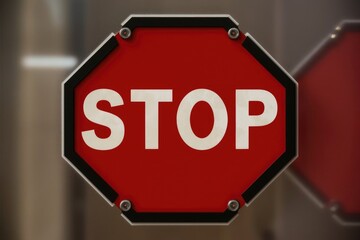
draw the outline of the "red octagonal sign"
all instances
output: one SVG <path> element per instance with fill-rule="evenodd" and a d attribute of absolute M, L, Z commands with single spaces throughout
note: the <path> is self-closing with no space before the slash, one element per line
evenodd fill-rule
<path fill-rule="evenodd" d="M 228 15 L 193 16 L 189 15 L 169 15 L 157 16 L 131 15 L 123 24 L 119 33 L 110 35 L 63 83 L 63 156 L 111 205 L 119 206 L 124 217 L 133 224 L 152 223 L 227 223 L 236 216 L 239 208 L 250 203 L 297 155 L 297 84 L 285 70 L 248 34 L 240 33 L 237 23 Z"/>

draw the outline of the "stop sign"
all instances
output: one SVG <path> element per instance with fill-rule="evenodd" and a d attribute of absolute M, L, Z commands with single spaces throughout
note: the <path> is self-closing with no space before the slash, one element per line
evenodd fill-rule
<path fill-rule="evenodd" d="M 63 156 L 110 204 L 118 206 L 127 220 L 133 224 L 152 223 L 227 223 L 236 215 L 240 207 L 249 204 L 297 155 L 297 84 L 291 77 L 250 35 L 240 32 L 237 23 L 228 15 L 195 16 L 191 15 L 132 15 L 123 22 L 119 33 L 109 35 L 105 40 L 63 83 Z"/>
<path fill-rule="evenodd" d="M 301 96 L 299 103 L 300 118 L 299 123 L 299 143 L 300 157 L 292 167 L 292 174 L 297 182 L 306 187 L 307 193 L 311 193 L 311 199 L 315 199 L 319 206 L 328 208 L 336 220 L 345 225 L 360 225 L 360 177 L 359 172 L 360 166 L 358 145 L 360 138 L 359 132 L 360 112 L 359 104 L 360 100 L 359 92 L 360 64 L 359 58 L 360 50 L 360 20 L 345 20 L 336 26 L 333 32 L 326 37 L 299 65 L 295 70 L 294 74 L 299 83 L 299 92 Z"/>

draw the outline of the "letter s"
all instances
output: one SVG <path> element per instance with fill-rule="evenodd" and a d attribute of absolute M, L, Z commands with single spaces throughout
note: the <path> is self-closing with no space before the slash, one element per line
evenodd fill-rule
<path fill-rule="evenodd" d="M 89 93 L 86 97 L 84 101 L 83 108 L 84 113 L 88 120 L 101 125 L 105 126 L 109 128 L 111 132 L 109 137 L 105 138 L 99 138 L 96 134 L 94 130 L 88 130 L 82 132 L 82 137 L 85 143 L 90 147 L 97 150 L 111 150 L 115 148 L 120 145 L 124 137 L 125 132 L 124 123 L 120 118 L 115 115 L 101 110 L 97 108 L 97 103 L 100 101 L 108 101 L 112 107 L 123 105 L 123 101 L 122 97 L 118 93 L 113 90 L 107 89 L 98 89 Z"/>

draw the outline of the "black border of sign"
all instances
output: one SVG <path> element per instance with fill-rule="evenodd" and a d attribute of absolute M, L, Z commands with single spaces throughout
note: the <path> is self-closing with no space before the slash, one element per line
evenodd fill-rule
<path fill-rule="evenodd" d="M 133 225 L 152 224 L 162 224 L 166 223 L 173 224 L 226 224 L 233 220 L 236 215 L 238 211 L 231 211 L 227 209 L 223 212 L 176 212 L 170 213 L 148 212 L 137 212 L 133 209 L 130 209 L 129 211 L 121 213 L 126 220 Z"/>
<path fill-rule="evenodd" d="M 248 204 L 289 164 L 290 164 L 292 160 L 296 158 L 297 154 L 297 107 L 297 84 L 284 69 L 281 68 L 276 62 L 250 35 L 246 34 L 247 36 L 243 43 L 244 48 L 248 50 L 248 52 L 282 84 L 286 90 L 286 149 L 284 153 L 261 175 L 242 195 L 247 204 Z"/>
<path fill-rule="evenodd" d="M 184 27 L 188 28 L 193 27 L 216 27 L 223 28 L 227 31 L 233 28 L 238 28 L 238 23 L 229 15 L 139 15 L 135 14 L 131 15 L 121 24 L 123 28 L 128 28 L 132 31 L 138 27 Z"/>
<path fill-rule="evenodd" d="M 305 193 L 319 205 L 324 208 L 328 208 L 330 213 L 337 222 L 344 226 L 360 226 L 360 213 L 349 214 L 344 212 L 341 207 L 336 201 L 336 199 L 328 199 L 316 188 L 300 173 L 293 168 L 288 168 L 288 174 L 293 181 L 297 184 L 301 186 L 302 189 L 306 189 Z M 333 31 L 324 38 L 292 71 L 292 75 L 298 79 L 302 78 L 302 75 L 306 73 L 316 61 L 320 59 L 327 50 L 337 44 L 345 32 L 350 31 L 360 31 L 360 19 L 358 20 L 344 20 L 337 24 Z M 333 208 L 335 203 L 337 206 Z"/>
<path fill-rule="evenodd" d="M 119 45 L 113 33 L 111 34 L 75 71 L 63 82 L 62 102 L 63 122 L 63 157 L 96 189 L 111 206 L 118 196 L 116 191 L 102 179 L 102 177 L 97 174 L 95 170 L 90 167 L 75 151 L 74 140 L 74 118 L 75 114 L 74 103 L 74 91 L 76 86 L 104 59 Z"/>
<path fill-rule="evenodd" d="M 64 157 L 112 206 L 119 194 L 113 189 L 82 159 L 77 155 L 74 149 L 74 90 L 77 84 L 89 74 L 118 44 L 113 34 L 108 37 L 108 38 L 89 58 L 64 81 L 63 86 L 63 153 Z M 285 70 L 281 68 L 273 58 L 248 34 L 243 42 L 243 47 L 268 71 L 286 88 L 286 152 L 269 167 L 242 195 L 247 205 L 297 156 L 297 84 Z M 128 28 L 132 31 L 137 27 L 222 27 L 227 31 L 232 28 L 238 28 L 238 24 L 228 15 L 130 15 L 122 24 L 122 28 Z M 209 224 L 227 224 L 237 215 L 238 211 L 232 211 L 226 210 L 222 213 L 176 213 L 140 213 L 132 209 L 121 214 L 132 224 L 162 223 L 185 224 L 196 224 L 200 223 Z"/>

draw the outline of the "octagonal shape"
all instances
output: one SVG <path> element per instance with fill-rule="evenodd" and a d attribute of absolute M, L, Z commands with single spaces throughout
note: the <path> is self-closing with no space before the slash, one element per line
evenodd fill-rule
<path fill-rule="evenodd" d="M 295 76 L 299 83 L 299 93 L 301 97 L 299 103 L 300 118 L 299 123 L 299 144 L 300 156 L 291 169 L 297 181 L 306 187 L 307 191 L 320 206 L 331 210 L 331 214 L 343 225 L 360 225 L 360 176 L 358 172 L 360 167 L 358 145 L 360 141 L 360 110 L 359 106 L 360 100 L 359 90 L 360 86 L 360 63 L 359 59 L 360 49 L 360 20 L 345 20 L 337 25 L 332 33 L 328 34 L 324 40 L 304 59 L 294 71 Z"/>
<path fill-rule="evenodd" d="M 125 202 L 132 208 L 123 208 L 122 215 L 133 224 L 154 223 L 227 223 L 236 216 L 239 207 L 249 204 L 297 155 L 297 84 L 250 35 L 241 33 L 236 22 L 229 15 L 206 15 L 202 16 L 184 15 L 131 15 L 122 25 L 120 33 L 110 35 L 63 83 L 63 108 L 64 158 L 112 205 L 118 206 Z M 276 107 L 268 105 L 257 98 L 254 93 L 268 96 L 275 101 Z M 85 140 L 84 134 L 90 133 L 99 143 L 97 148 Z M 101 145 L 101 141 L 111 137 L 120 143 L 113 145 Z M 93 103 L 92 96 L 103 98 L 88 108 L 87 102 Z M 271 119 L 258 117 L 272 111 L 275 115 Z M 255 121 L 246 128 L 240 127 L 253 117 Z M 101 116 L 107 115 L 110 122 L 104 123 Z M 200 147 L 196 147 L 194 142 L 201 142 Z M 121 133 L 120 137 L 115 137 L 114 132 Z M 96 112 L 86 112 L 92 107 Z M 206 146 L 205 141 L 212 142 Z"/>

